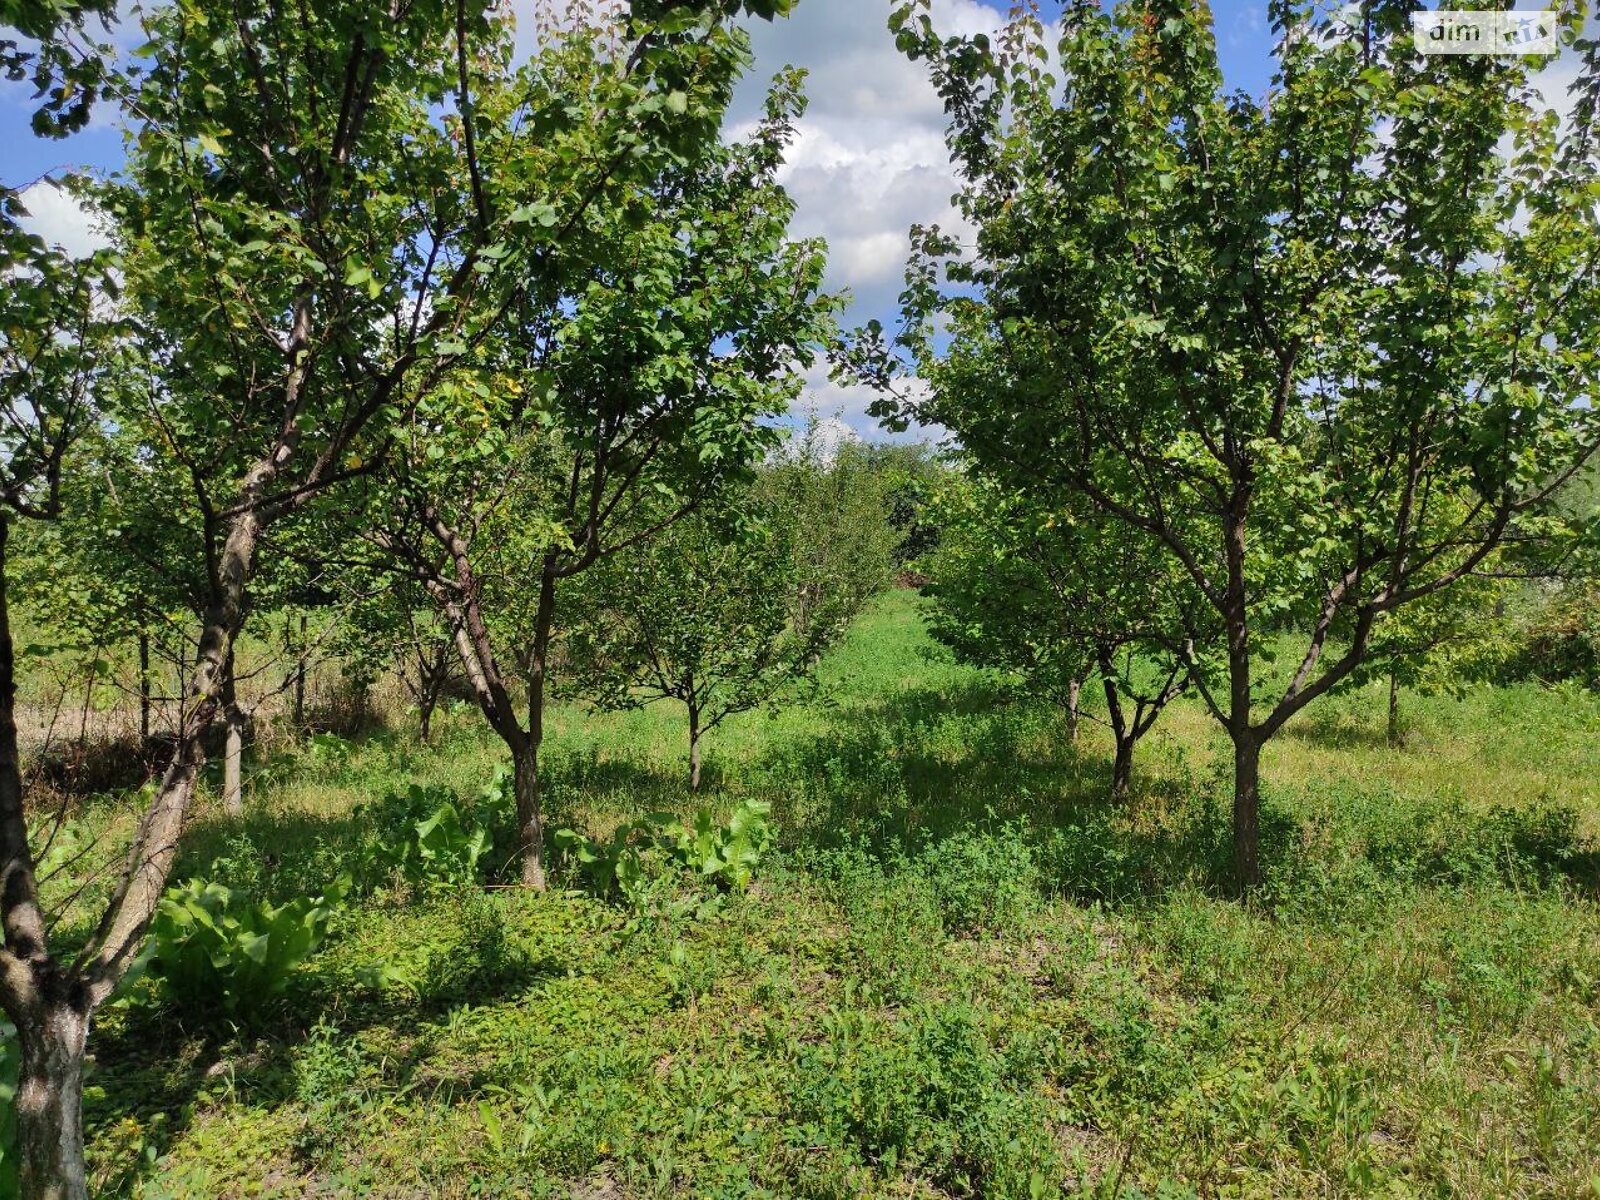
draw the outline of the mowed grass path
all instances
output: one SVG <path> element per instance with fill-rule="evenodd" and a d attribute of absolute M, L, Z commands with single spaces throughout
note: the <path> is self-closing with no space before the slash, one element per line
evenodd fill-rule
<path fill-rule="evenodd" d="M 1592 843 L 1600 810 L 1600 703 L 1531 687 L 1407 700 L 1408 746 L 1385 747 L 1379 688 L 1320 702 L 1267 751 L 1269 894 L 1249 909 L 1225 898 L 1226 745 L 1195 702 L 1181 701 L 1142 748 L 1133 800 L 1119 809 L 1105 804 L 1110 741 L 1092 720 L 1073 747 L 1056 713 L 999 680 L 952 663 L 927 639 L 914 593 L 894 592 L 867 614 L 827 663 L 817 692 L 719 729 L 708 748 L 706 803 L 723 812 L 746 796 L 772 801 L 779 842 L 749 893 L 718 898 L 669 872 L 639 908 L 569 890 L 534 896 L 514 889 L 387 897 L 350 910 L 268 1029 L 202 1034 L 139 1005 L 112 1011 L 95 1034 L 88 1106 L 92 1166 L 105 1193 L 153 1196 L 1412 1196 L 1600 1196 L 1600 936 Z M 431 750 L 385 736 L 344 757 L 305 753 L 262 766 L 243 825 L 204 816 L 190 832 L 184 868 L 279 897 L 324 884 L 359 823 L 354 806 L 417 780 L 476 795 L 499 759 L 471 713 L 460 712 Z M 550 823 L 599 834 L 655 808 L 686 809 L 682 713 L 666 707 L 601 717 L 567 705 L 552 715 Z"/>

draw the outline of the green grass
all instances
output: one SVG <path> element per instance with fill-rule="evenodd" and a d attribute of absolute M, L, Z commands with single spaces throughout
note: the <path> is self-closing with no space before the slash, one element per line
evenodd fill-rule
<path fill-rule="evenodd" d="M 111 1008 L 94 1034 L 87 1106 L 93 1173 L 104 1193 L 158 1196 L 1332 1196 L 1600 1196 L 1600 928 L 1594 904 L 1600 705 L 1594 697 L 1521 688 L 1406 700 L 1410 742 L 1400 751 L 1382 744 L 1383 695 L 1375 688 L 1315 705 L 1266 752 L 1268 895 L 1249 909 L 1226 899 L 1225 746 L 1197 704 L 1183 700 L 1142 747 L 1132 803 L 1108 807 L 1109 739 L 1092 723 L 1074 748 L 1053 713 L 988 675 L 952 664 L 925 636 L 913 594 L 897 591 L 871 610 L 827 663 L 816 695 L 719 729 L 707 753 L 708 802 L 725 811 L 747 796 L 771 801 L 780 842 L 749 891 L 702 907 L 692 878 L 665 874 L 639 907 L 568 891 L 376 896 L 347 911 L 328 944 L 300 970 L 283 1011 L 251 1031 L 190 1031 L 144 1000 Z M 362 832 L 353 806 L 416 780 L 476 795 L 500 758 L 471 713 L 457 713 L 428 751 L 397 735 L 370 740 L 346 759 L 301 752 L 261 766 L 242 826 L 205 813 L 189 831 L 182 868 L 278 898 L 323 885 Z M 681 715 L 666 707 L 603 717 L 565 706 L 552 715 L 550 821 L 600 834 L 655 808 L 687 809 Z"/>

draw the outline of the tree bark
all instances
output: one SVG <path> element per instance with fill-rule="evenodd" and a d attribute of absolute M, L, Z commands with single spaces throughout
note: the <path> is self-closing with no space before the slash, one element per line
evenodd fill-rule
<path fill-rule="evenodd" d="M 1112 800 L 1120 800 L 1125 797 L 1130 783 L 1134 745 L 1138 737 L 1137 716 L 1130 723 L 1123 709 L 1116 671 L 1111 649 L 1102 645 L 1096 650 L 1107 706 L 1108 721 L 1113 732 L 1115 748 L 1111 785 Z"/>
<path fill-rule="evenodd" d="M 1399 684 L 1396 670 L 1391 669 L 1388 676 L 1387 742 L 1390 747 L 1399 747 L 1402 742 L 1399 719 Z"/>
<path fill-rule="evenodd" d="M 46 989 L 44 1002 L 34 1019 L 17 1023 L 22 1058 L 15 1102 L 17 1141 L 20 1163 L 20 1193 L 24 1200 L 88 1200 L 81 1119 L 82 1076 L 89 1020 L 86 1003 L 73 1001 L 53 987 Z"/>
<path fill-rule="evenodd" d="M 1131 731 L 1117 735 L 1112 775 L 1111 793 L 1114 800 L 1120 801 L 1126 798 L 1131 785 L 1131 779 L 1135 742 L 1135 736 Z"/>
<path fill-rule="evenodd" d="M 140 743 L 142 747 L 148 745 L 151 732 L 152 689 L 150 671 L 150 641 L 148 631 L 141 629 L 137 636 L 139 684 Z"/>
<path fill-rule="evenodd" d="M 539 602 L 536 612 L 534 643 L 529 661 L 528 688 L 529 721 L 524 766 L 518 766 L 517 810 L 523 884 L 541 892 L 547 887 L 543 859 L 542 792 L 538 768 L 538 756 L 544 729 L 544 699 L 550 639 L 555 609 L 555 556 L 547 553 L 541 570 Z"/>
<path fill-rule="evenodd" d="M 700 727 L 700 715 L 698 706 L 692 698 L 688 703 L 689 755 L 689 788 L 691 792 L 698 792 L 701 778 L 701 765 L 700 740 L 702 731 Z"/>
<path fill-rule="evenodd" d="M 1252 722 L 1252 698 L 1248 598 L 1245 574 L 1246 548 L 1246 517 L 1249 493 L 1247 486 L 1237 485 L 1223 539 L 1228 578 L 1223 603 L 1229 663 L 1229 694 L 1228 731 L 1234 747 L 1233 852 L 1236 883 L 1240 896 L 1246 896 L 1261 883 L 1259 855 L 1259 759 L 1261 740 Z"/>
<path fill-rule="evenodd" d="M 535 637 L 524 663 L 530 725 L 524 730 L 519 720 L 487 626 L 478 603 L 479 585 L 470 560 L 467 543 L 434 512 L 426 516 L 429 528 L 453 560 L 455 591 L 436 580 L 431 586 L 449 616 L 460 661 L 482 712 L 510 751 L 513 763 L 513 788 L 522 883 L 541 892 L 546 886 L 543 853 L 542 801 L 538 757 L 543 734 L 543 699 L 550 630 L 554 613 L 555 556 L 547 555 L 541 572 L 540 597 L 535 616 Z"/>
<path fill-rule="evenodd" d="M 293 719 L 297 735 L 305 730 L 305 701 L 308 647 L 307 642 L 307 616 L 302 612 L 299 617 L 299 634 L 298 653 L 299 657 L 295 677 Z"/>
<path fill-rule="evenodd" d="M 244 716 L 238 704 L 233 654 L 230 648 L 226 663 L 222 697 L 224 710 L 225 732 L 223 764 L 223 798 L 225 811 L 231 817 L 243 817 L 242 761 L 244 733 Z"/>
<path fill-rule="evenodd" d="M 242 715 L 237 707 L 230 707 L 227 713 L 225 726 L 224 775 L 223 789 L 225 810 L 230 817 L 241 817 L 244 813 L 242 780 L 243 724 Z"/>
<path fill-rule="evenodd" d="M 435 696 L 430 689 L 425 688 L 422 695 L 419 699 L 419 736 L 423 746 L 431 743 L 431 721 L 436 700 Z"/>
<path fill-rule="evenodd" d="M 521 877 L 524 885 L 535 890 L 544 891 L 547 885 L 543 856 L 542 800 L 538 761 L 538 744 L 530 737 L 513 749 L 513 780 L 521 866 Z"/>
<path fill-rule="evenodd" d="M 1259 773 L 1260 743 L 1252 730 L 1234 732 L 1234 793 L 1232 819 L 1234 868 L 1238 886 L 1242 894 L 1247 894 L 1262 882 L 1259 854 Z"/>
<path fill-rule="evenodd" d="M 1066 713 L 1067 719 L 1067 735 L 1069 743 L 1075 744 L 1078 738 L 1080 721 L 1080 707 L 1082 680 L 1074 678 L 1068 681 Z"/>

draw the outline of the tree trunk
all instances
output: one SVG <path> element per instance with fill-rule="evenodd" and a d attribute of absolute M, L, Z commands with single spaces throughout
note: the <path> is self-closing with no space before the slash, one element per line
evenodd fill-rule
<path fill-rule="evenodd" d="M 539 603 L 536 612 L 534 644 L 528 675 L 529 723 L 526 748 L 519 758 L 516 777 L 516 791 L 520 848 L 523 858 L 522 879 L 525 886 L 542 891 L 547 887 L 543 859 L 543 840 L 541 783 L 538 772 L 538 755 L 543 736 L 543 707 L 550 637 L 555 608 L 555 556 L 547 554 L 541 571 Z"/>
<path fill-rule="evenodd" d="M 1227 729 L 1234 747 L 1234 792 L 1232 822 L 1233 855 L 1237 890 L 1243 898 L 1261 883 L 1259 852 L 1259 761 L 1261 738 L 1252 721 L 1251 653 L 1247 586 L 1245 574 L 1248 489 L 1240 484 L 1230 507 L 1223 543 L 1228 575 L 1223 607 L 1229 663 L 1229 701 Z"/>
<path fill-rule="evenodd" d="M 21 1055 L 17 1094 L 13 1099 L 22 1196 L 27 1200 L 83 1200 L 87 1197 L 80 1114 L 82 1067 L 90 1004 L 86 994 L 69 992 L 48 952 L 46 923 L 38 898 L 27 834 L 15 717 L 15 656 L 9 621 L 6 568 L 9 520 L 0 513 L 0 878 L 4 879 L 3 909 L 4 954 L 0 956 L 0 1001 L 16 1026 Z"/>
<path fill-rule="evenodd" d="M 20 1162 L 20 1195 L 26 1200 L 86 1200 L 87 1194 L 81 1119 L 82 1076 L 89 1019 L 80 1006 L 52 997 L 35 1020 L 18 1022 L 21 1062 L 15 1104 L 17 1145 Z"/>
<path fill-rule="evenodd" d="M 222 697 L 225 732 L 223 764 L 223 798 L 225 810 L 230 817 L 241 817 L 243 812 L 242 763 L 244 732 L 244 718 L 237 699 L 234 656 L 230 646 L 224 669 Z"/>
<path fill-rule="evenodd" d="M 1069 679 L 1066 710 L 1067 720 L 1067 735 L 1069 743 L 1076 743 L 1079 734 L 1080 716 L 1080 707 L 1082 679 Z"/>
<path fill-rule="evenodd" d="M 697 792 L 700 786 L 701 772 L 701 763 L 700 744 L 701 732 L 698 706 L 691 700 L 689 704 L 689 787 L 691 792 Z"/>
<path fill-rule="evenodd" d="M 1136 736 L 1131 729 L 1117 735 L 1111 787 L 1112 798 L 1119 801 L 1125 799 L 1131 785 L 1131 776 Z"/>
<path fill-rule="evenodd" d="M 150 671 L 150 641 L 148 632 L 141 628 L 137 637 L 139 684 L 140 743 L 142 747 L 148 745 L 151 733 L 152 689 Z"/>
<path fill-rule="evenodd" d="M 1399 719 L 1399 686 L 1397 673 L 1391 668 L 1388 679 L 1387 743 L 1391 747 L 1399 747 L 1402 742 Z"/>
<path fill-rule="evenodd" d="M 1242 894 L 1247 894 L 1262 882 L 1259 858 L 1259 769 L 1260 744 L 1253 731 L 1234 732 L 1233 856 L 1237 884 Z"/>
<path fill-rule="evenodd" d="M 226 714 L 223 783 L 224 809 L 230 817 L 241 817 L 244 811 L 242 777 L 243 733 L 243 716 L 237 706 L 230 706 Z"/>
<path fill-rule="evenodd" d="M 1098 661 L 1107 705 L 1107 717 L 1113 733 L 1115 748 L 1111 786 L 1111 799 L 1118 800 L 1124 799 L 1131 777 L 1133 748 L 1138 735 L 1136 721 L 1130 722 L 1127 718 L 1121 700 L 1117 674 L 1111 650 L 1104 646 L 1097 648 Z"/>
<path fill-rule="evenodd" d="M 523 885 L 542 892 L 547 886 L 543 857 L 543 834 L 541 804 L 541 785 L 538 766 L 538 744 L 530 737 L 513 749 L 514 770 L 513 779 L 519 844 L 522 862 L 521 873 Z"/>
<path fill-rule="evenodd" d="M 431 720 L 435 706 L 436 698 L 431 689 L 424 687 L 422 694 L 419 698 L 419 734 L 422 744 L 427 745 L 431 742 Z"/>
<path fill-rule="evenodd" d="M 298 661 L 295 679 L 293 719 L 297 735 L 305 730 L 305 694 L 306 688 L 308 647 L 307 642 L 307 618 L 303 612 L 299 618 L 299 628 Z"/>

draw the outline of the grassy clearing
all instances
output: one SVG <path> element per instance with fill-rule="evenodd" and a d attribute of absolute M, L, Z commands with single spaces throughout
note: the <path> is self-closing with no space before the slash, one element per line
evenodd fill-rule
<path fill-rule="evenodd" d="M 733 721 L 708 747 L 710 802 L 726 809 L 747 795 L 772 801 L 780 843 L 750 892 L 705 904 L 686 877 L 664 878 L 638 908 L 564 891 L 382 896 L 348 912 L 330 943 L 300 970 L 284 1013 L 264 1029 L 203 1035 L 140 1003 L 111 1009 L 96 1031 L 86 1107 L 94 1174 L 105 1193 L 153 1196 L 1056 1196 L 1600 1196 L 1600 924 L 1594 904 L 1600 705 L 1593 697 L 1520 688 L 1408 702 L 1409 747 L 1386 748 L 1378 689 L 1322 703 L 1267 752 L 1269 900 L 1250 910 L 1220 897 L 1227 851 L 1221 742 L 1195 704 L 1182 701 L 1144 747 L 1132 804 L 1108 809 L 1109 741 L 1091 723 L 1077 748 L 1064 742 L 1054 713 L 941 656 L 922 630 L 913 594 L 886 596 L 830 659 L 815 698 Z M 310 751 L 264 765 L 243 826 L 204 816 L 191 831 L 181 873 L 208 874 L 277 898 L 324 886 L 359 830 L 354 805 L 416 780 L 475 795 L 498 760 L 470 713 L 457 714 L 434 749 L 378 738 L 349 755 Z M 654 808 L 686 808 L 684 728 L 675 709 L 596 717 L 570 707 L 553 715 L 551 821 L 600 833 Z"/>

